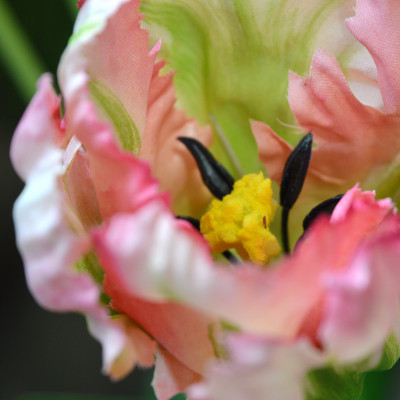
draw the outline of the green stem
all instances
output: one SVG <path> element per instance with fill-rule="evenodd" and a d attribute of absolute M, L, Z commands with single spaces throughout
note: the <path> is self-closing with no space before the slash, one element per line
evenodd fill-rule
<path fill-rule="evenodd" d="M 41 73 L 46 70 L 12 12 L 7 5 L 5 1 L 0 0 L 0 58 L 23 98 L 28 102 L 36 90 L 36 82 Z"/>

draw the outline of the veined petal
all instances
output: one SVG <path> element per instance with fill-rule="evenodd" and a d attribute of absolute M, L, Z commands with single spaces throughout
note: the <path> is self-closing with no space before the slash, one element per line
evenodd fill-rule
<path fill-rule="evenodd" d="M 281 181 L 285 163 L 293 149 L 293 147 L 279 136 L 267 125 L 258 121 L 252 121 L 251 126 L 258 148 L 258 154 L 260 159 L 266 166 L 269 177 L 277 182 Z"/>
<path fill-rule="evenodd" d="M 59 312 L 72 311 L 79 311 L 87 316 L 92 335 L 102 343 L 103 349 L 103 370 L 107 373 L 123 350 L 126 339 L 120 328 L 109 321 L 106 311 L 99 303 L 100 289 L 90 276 L 75 269 L 74 264 L 80 260 L 87 250 L 88 243 L 86 238 L 78 236 L 72 231 L 65 218 L 67 212 L 60 188 L 61 184 L 61 165 L 62 153 L 57 148 L 52 152 L 48 151 L 30 174 L 25 189 L 17 200 L 14 207 L 14 218 L 18 247 L 23 258 L 28 286 L 37 302 L 44 308 Z"/>
<path fill-rule="evenodd" d="M 310 170 L 317 174 L 322 181 L 335 181 L 343 187 L 347 188 L 358 180 L 362 180 L 372 171 L 390 162 L 396 155 L 400 148 L 400 117 L 386 115 L 371 107 L 361 104 L 352 93 L 334 56 L 320 49 L 314 56 L 312 64 L 310 78 L 304 79 L 294 73 L 290 73 L 289 86 L 289 103 L 298 123 L 304 130 L 313 132 L 317 146 L 314 150 L 310 165 Z"/>
<path fill-rule="evenodd" d="M 100 257 L 100 261 L 110 279 L 124 291 L 154 302 L 160 302 L 171 299 L 193 307 L 216 319 L 223 319 L 251 332 L 275 334 L 285 337 L 295 337 L 310 309 L 320 299 L 321 291 L 318 285 L 319 276 L 322 272 L 320 263 L 315 262 L 315 259 L 325 259 L 327 250 L 323 245 L 320 253 L 314 246 L 303 246 L 303 251 L 298 253 L 296 257 L 288 260 L 283 267 L 270 270 L 261 270 L 254 266 L 243 266 L 237 269 L 227 269 L 225 265 L 213 265 L 207 247 L 198 234 L 182 223 L 177 222 L 161 204 L 153 202 L 146 205 L 136 214 L 121 214 L 114 216 L 107 226 L 94 232 L 94 245 Z M 318 228 L 313 240 L 318 240 L 321 233 Z M 328 245 L 331 233 L 329 234 L 324 243 Z M 322 233 L 326 228 L 321 226 Z"/>
<path fill-rule="evenodd" d="M 352 33 L 368 50 L 374 59 L 378 72 L 378 78 L 384 101 L 386 112 L 390 114 L 400 114 L 400 78 L 398 72 L 398 67 L 400 64 L 400 30 L 398 22 L 400 19 L 400 9 L 397 0 L 357 0 L 356 14 L 354 17 L 347 20 L 347 25 Z"/>
<path fill-rule="evenodd" d="M 227 348 L 229 356 L 228 360 L 220 361 L 210 365 L 205 382 L 191 387 L 188 392 L 189 400 L 241 400 L 246 399 L 263 400 L 267 398 L 271 400 L 304 400 L 306 374 L 312 369 L 322 364 L 324 359 L 321 353 L 314 348 L 306 341 L 289 342 L 266 339 L 266 338 L 247 335 L 233 335 L 228 338 Z"/>
<path fill-rule="evenodd" d="M 88 251 L 90 243 L 80 230 L 74 230 L 80 225 L 69 206 L 71 198 L 67 198 L 64 185 L 66 157 L 61 147 L 66 136 L 60 126 L 60 103 L 51 86 L 50 76 L 43 76 L 39 82 L 38 90 L 17 129 L 11 149 L 11 156 L 16 167 L 23 178 L 27 179 L 26 186 L 14 205 L 13 215 L 16 231 L 17 244 L 23 259 L 28 287 L 36 301 L 43 307 L 56 312 L 77 311 L 83 313 L 87 318 L 91 334 L 100 341 L 103 347 L 103 371 L 108 374 L 123 352 L 127 341 L 124 331 L 110 320 L 105 308 L 100 303 L 101 290 L 92 277 L 78 269 L 76 265 Z"/>
<path fill-rule="evenodd" d="M 150 163 L 153 175 L 160 181 L 160 189 L 171 193 L 173 208 L 177 214 L 192 215 L 196 216 L 203 211 L 211 199 L 211 195 L 203 183 L 198 168 L 191 155 L 178 139 L 178 137 L 193 137 L 208 148 L 212 142 L 212 130 L 208 127 L 202 127 L 193 119 L 187 117 L 185 112 L 175 107 L 176 98 L 173 83 L 173 74 L 159 75 L 160 69 L 164 66 L 164 62 L 159 62 L 154 69 L 149 92 L 146 127 L 139 156 Z"/>
<path fill-rule="evenodd" d="M 152 383 L 156 396 L 158 400 L 167 400 L 177 394 L 185 391 L 188 386 L 201 380 L 201 376 L 188 368 L 181 363 L 165 350 L 160 348 L 156 356 L 157 357 L 154 375 Z"/>
<path fill-rule="evenodd" d="M 295 139 L 279 121 L 287 123 L 293 122 L 285 97 L 287 86 L 287 70 L 292 69 L 300 73 L 305 73 L 316 46 L 327 47 L 340 57 L 345 55 L 356 42 L 347 31 L 342 16 L 350 16 L 352 11 L 350 2 L 339 0 L 320 1 L 312 0 L 300 3 L 291 0 L 267 1 L 253 0 L 245 2 L 234 0 L 201 1 L 169 0 L 144 0 L 140 6 L 145 15 L 145 25 L 150 30 L 153 44 L 161 37 L 163 41 L 161 56 L 166 59 L 169 69 L 179 71 L 174 79 L 180 105 L 186 109 L 189 116 L 194 116 L 201 124 L 212 123 L 213 119 L 220 125 L 234 151 L 237 155 L 245 173 L 255 172 L 261 167 L 255 156 L 256 148 L 248 121 L 254 119 L 265 122 L 286 139 L 294 143 Z M 220 162 L 234 170 L 220 141 L 216 140 L 211 148 Z"/>
<path fill-rule="evenodd" d="M 55 93 L 52 87 L 52 80 L 50 75 L 43 75 L 38 82 L 38 88 L 37 92 L 30 103 L 16 130 L 12 140 L 10 154 L 13 165 L 22 180 L 27 180 L 30 174 L 42 158 L 46 158 L 53 150 L 56 143 L 62 140 L 63 132 L 61 128 L 60 105 L 60 99 Z"/>
<path fill-rule="evenodd" d="M 194 310 L 179 304 L 172 303 L 166 299 L 161 302 L 153 302 L 144 300 L 146 295 L 140 296 L 136 296 L 124 290 L 124 287 L 114 278 L 115 276 L 112 271 L 107 271 L 104 281 L 104 290 L 112 299 L 111 306 L 117 311 L 123 313 L 140 326 L 155 340 L 170 353 L 184 366 L 198 373 L 202 373 L 205 364 L 214 354 L 213 348 L 209 336 L 209 326 L 213 321 L 209 318 Z"/>
<path fill-rule="evenodd" d="M 320 338 L 327 351 L 334 355 L 336 359 L 345 362 L 352 362 L 366 358 L 377 353 L 379 361 L 382 352 L 383 346 L 390 333 L 396 328 L 395 323 L 400 310 L 398 300 L 400 289 L 400 269 L 398 261 L 400 256 L 400 236 L 397 231 L 399 220 L 393 216 L 392 222 L 386 221 L 388 233 L 375 241 L 367 243 L 359 249 L 350 268 L 342 273 L 335 273 L 327 274 L 324 278 L 327 292 L 325 317 L 321 325 Z M 373 362 L 377 362 L 376 358 Z"/>
<path fill-rule="evenodd" d="M 158 190 L 158 182 L 152 177 L 149 165 L 131 154 L 120 149 L 114 141 L 112 128 L 105 122 L 101 122 L 98 117 L 97 112 L 91 100 L 86 98 L 82 94 L 80 101 L 73 114 L 70 114 L 69 126 L 82 143 L 88 154 L 89 161 L 100 210 L 103 219 L 107 219 L 117 212 L 128 212 L 136 210 L 144 204 L 156 198 L 168 203 L 169 199 L 168 194 L 160 194 Z M 83 87 L 82 92 L 86 91 Z"/>
<path fill-rule="evenodd" d="M 90 0 L 82 9 L 78 16 L 73 35 L 60 63 L 59 70 L 59 81 L 66 103 L 67 113 L 73 113 L 79 91 L 83 86 L 88 85 L 91 96 L 104 117 L 112 123 L 120 143 L 124 149 L 138 153 L 145 126 L 148 92 L 153 70 L 154 61 L 157 54 L 157 48 L 150 52 L 148 46 L 148 33 L 140 28 L 141 15 L 137 11 L 139 0 L 120 0 L 111 2 L 106 0 Z"/>
<path fill-rule="evenodd" d="M 144 367 L 151 367 L 154 363 L 154 359 L 157 348 L 156 342 L 152 339 L 141 329 L 126 317 L 122 315 L 113 318 L 112 323 L 121 327 L 121 329 L 125 334 L 126 339 L 124 348 L 119 355 L 111 365 L 107 372 L 110 377 L 116 380 L 122 379 L 124 377 L 137 365 Z M 93 327 L 89 322 L 89 330 Z M 107 343 L 111 342 L 110 338 Z"/>

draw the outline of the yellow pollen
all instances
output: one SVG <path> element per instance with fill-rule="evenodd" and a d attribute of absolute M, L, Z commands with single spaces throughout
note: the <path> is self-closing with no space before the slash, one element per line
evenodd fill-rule
<path fill-rule="evenodd" d="M 277 207 L 276 203 L 272 197 L 271 181 L 260 172 L 259 174 L 249 174 L 235 182 L 233 191 L 221 200 L 213 200 L 209 210 L 201 219 L 200 228 L 202 233 L 215 253 L 220 253 L 231 248 L 235 248 L 243 259 L 250 259 L 254 262 L 261 265 L 266 264 L 271 257 L 279 253 L 281 249 L 275 237 L 269 230 L 269 225 L 272 221 Z"/>

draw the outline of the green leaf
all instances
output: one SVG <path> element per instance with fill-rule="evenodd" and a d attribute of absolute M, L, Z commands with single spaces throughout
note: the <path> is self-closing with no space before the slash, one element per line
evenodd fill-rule
<path fill-rule="evenodd" d="M 347 370 L 338 371 L 333 369 L 333 366 L 308 372 L 306 383 L 307 400 L 358 400 L 360 397 L 362 392 L 365 373 L 360 373 L 355 371 Z"/>

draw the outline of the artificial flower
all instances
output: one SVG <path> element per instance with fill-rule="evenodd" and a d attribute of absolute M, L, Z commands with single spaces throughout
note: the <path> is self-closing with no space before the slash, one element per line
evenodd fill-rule
<path fill-rule="evenodd" d="M 276 117 L 290 122 L 289 109 L 281 104 L 289 67 L 302 74 L 317 43 L 331 47 L 350 72 L 348 60 L 360 44 L 344 31 L 343 15 L 347 16 L 352 2 L 330 1 L 323 5 L 310 1 L 303 9 L 288 2 L 250 2 L 247 8 L 237 2 L 161 1 L 144 0 L 141 5 L 152 39 L 140 25 L 139 0 L 88 0 L 78 2 L 81 8 L 73 34 L 58 68 L 64 115 L 60 110 L 61 98 L 54 93 L 48 75 L 39 80 L 38 91 L 15 132 L 11 150 L 12 162 L 27 186 L 16 203 L 14 213 L 18 245 L 23 256 L 28 284 L 39 304 L 56 311 L 76 310 L 87 316 L 91 333 L 103 344 L 103 369 L 114 378 L 121 378 L 136 365 L 156 365 L 153 386 L 159 399 L 164 400 L 184 390 L 197 399 L 263 398 L 273 392 L 276 398 L 316 398 L 330 388 L 324 379 L 326 373 L 342 378 L 341 395 L 349 385 L 357 395 L 365 371 L 382 366 L 389 368 L 399 352 L 395 331 L 398 315 L 400 234 L 398 216 L 390 199 L 376 201 L 373 194 L 354 187 L 341 198 L 330 217 L 319 217 L 311 223 L 292 254 L 271 263 L 279 248 L 272 219 L 277 208 L 270 179 L 258 174 L 240 176 L 242 172 L 258 173 L 261 165 L 250 127 L 250 118 L 266 122 L 275 128 Z M 233 172 L 237 182 L 204 212 L 211 198 L 202 172 L 185 145 L 189 137 L 208 146 L 217 158 Z M 292 148 L 266 125 L 259 125 L 260 134 L 254 129 L 262 158 L 272 179 L 280 176 Z M 210 252 L 222 252 L 234 247 L 244 259 L 254 260 L 233 266 L 215 260 Z M 187 221 L 175 218 L 180 214 L 201 218 L 201 236 Z M 296 199 L 307 172 L 309 158 L 301 166 L 302 180 L 294 179 Z M 261 147 L 270 142 L 274 172 L 266 161 Z M 281 32 L 272 25 L 283 9 L 288 14 Z M 306 192 L 317 174 L 313 159 L 305 183 Z M 298 43 L 297 52 L 282 52 L 282 41 Z M 337 46 L 328 32 L 336 26 L 343 38 Z M 342 176 L 328 178 L 329 192 Z M 234 225 L 224 222 L 229 210 L 236 219 Z M 218 34 L 219 41 L 211 40 L 209 27 Z M 162 67 L 176 72 L 159 75 Z M 348 382 L 348 368 L 357 382 Z M 175 105 L 175 86 L 178 94 L 178 109 Z M 290 76 L 291 93 L 296 79 Z M 225 392 L 220 384 L 232 386 Z M 294 385 L 283 385 L 289 378 Z"/>

